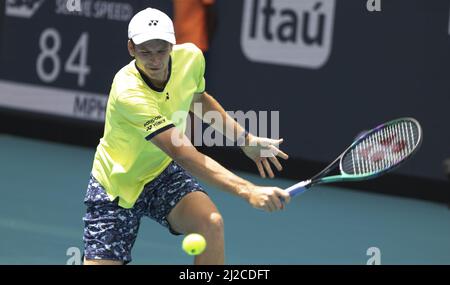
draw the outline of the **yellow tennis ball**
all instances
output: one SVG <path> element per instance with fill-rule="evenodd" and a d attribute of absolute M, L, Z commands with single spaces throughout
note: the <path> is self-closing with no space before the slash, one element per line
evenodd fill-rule
<path fill-rule="evenodd" d="M 202 253 L 205 250 L 206 246 L 206 242 L 205 238 L 201 235 L 196 233 L 194 233 L 187 235 L 183 240 L 182 244 L 182 248 L 187 254 L 192 255 L 198 255 Z"/>

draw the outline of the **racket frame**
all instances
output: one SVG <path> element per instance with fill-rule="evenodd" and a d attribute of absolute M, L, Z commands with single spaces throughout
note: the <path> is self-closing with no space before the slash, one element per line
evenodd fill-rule
<path fill-rule="evenodd" d="M 409 117 L 404 117 L 386 122 L 374 128 L 360 136 L 340 155 L 331 163 L 321 171 L 308 180 L 302 181 L 293 185 L 285 190 L 288 191 L 291 197 L 304 193 L 313 185 L 338 182 L 362 181 L 378 177 L 396 168 L 402 164 L 410 157 L 417 152 L 421 145 L 423 138 L 422 128 L 416 119 Z M 390 125 L 394 125 L 400 121 L 411 121 L 418 129 L 418 138 L 417 143 L 409 154 L 396 163 L 380 171 L 356 175 L 345 173 L 342 166 L 343 157 L 363 140 L 372 134 Z M 334 170 L 334 166 L 339 163 L 340 175 L 325 176 L 330 172 Z"/>

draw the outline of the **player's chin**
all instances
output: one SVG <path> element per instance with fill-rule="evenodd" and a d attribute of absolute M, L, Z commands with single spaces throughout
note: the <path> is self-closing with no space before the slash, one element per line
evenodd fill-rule
<path fill-rule="evenodd" d="M 148 74 L 152 77 L 160 77 L 160 76 L 162 73 L 162 69 L 156 69 L 146 68 L 146 70 L 147 74 Z"/>
<path fill-rule="evenodd" d="M 163 67 L 161 66 L 153 66 L 146 64 L 145 67 L 145 69 L 148 73 L 155 74 L 161 73 L 163 71 Z"/>

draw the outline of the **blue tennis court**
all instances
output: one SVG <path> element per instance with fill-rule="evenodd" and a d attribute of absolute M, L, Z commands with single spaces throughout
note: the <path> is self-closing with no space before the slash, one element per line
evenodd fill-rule
<path fill-rule="evenodd" d="M 228 194 L 206 187 L 222 214 L 225 222 L 226 264 L 366 264 L 369 257 L 366 250 L 376 246 L 381 252 L 381 264 L 450 264 L 450 211 L 446 205 L 411 199 L 366 193 L 335 187 L 319 186 L 313 190 L 294 200 L 285 211 L 268 213 L 251 208 L 246 202 Z M 66 264 L 71 257 L 66 254 L 69 248 L 82 248 L 83 217 L 84 211 L 83 199 L 95 149 L 78 147 L 4 135 L 0 135 L 1 179 L 2 198 L 0 202 L 0 264 Z M 189 264 L 193 261 L 181 249 L 182 237 L 172 236 L 158 224 L 148 219 L 144 219 L 133 252 L 133 264 Z M 286 187 L 296 182 L 282 179 L 264 180 L 258 177 L 255 173 L 238 173 L 256 183 Z"/>

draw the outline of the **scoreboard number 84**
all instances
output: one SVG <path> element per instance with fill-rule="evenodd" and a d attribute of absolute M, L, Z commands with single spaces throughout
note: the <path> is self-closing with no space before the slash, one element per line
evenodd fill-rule
<path fill-rule="evenodd" d="M 41 34 L 39 40 L 40 52 L 37 58 L 36 65 L 36 71 L 38 76 L 43 82 L 48 83 L 54 82 L 60 74 L 61 70 L 61 59 L 58 53 L 61 47 L 61 37 L 59 32 L 53 28 L 46 28 Z M 85 85 L 87 76 L 90 72 L 90 66 L 87 65 L 89 35 L 87 32 L 83 32 L 80 36 L 64 64 L 64 72 L 75 74 L 77 75 L 77 83 L 79 87 L 83 87 Z M 46 61 L 51 61 L 51 66 L 50 70 L 45 70 L 44 65 Z"/>

